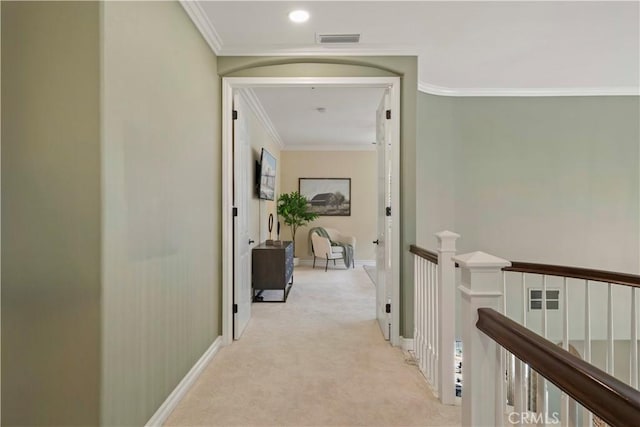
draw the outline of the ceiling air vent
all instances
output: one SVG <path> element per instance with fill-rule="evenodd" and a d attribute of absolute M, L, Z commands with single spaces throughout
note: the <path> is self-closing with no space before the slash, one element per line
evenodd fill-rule
<path fill-rule="evenodd" d="M 316 34 L 316 40 L 318 44 L 336 44 L 355 43 L 359 43 L 360 39 L 360 34 Z"/>

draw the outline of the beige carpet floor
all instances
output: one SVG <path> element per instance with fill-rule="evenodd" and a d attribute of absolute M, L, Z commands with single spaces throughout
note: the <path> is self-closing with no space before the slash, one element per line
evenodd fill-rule
<path fill-rule="evenodd" d="M 286 303 L 253 304 L 251 320 L 242 338 L 219 352 L 166 422 L 168 426 L 460 426 L 460 407 L 443 406 L 434 398 L 425 381 L 410 357 L 399 349 L 391 347 L 383 338 L 375 318 L 375 289 L 365 271 L 360 268 L 346 270 L 339 266 L 326 272 L 318 268 L 314 271 L 309 267 L 296 267 L 293 287 Z"/>

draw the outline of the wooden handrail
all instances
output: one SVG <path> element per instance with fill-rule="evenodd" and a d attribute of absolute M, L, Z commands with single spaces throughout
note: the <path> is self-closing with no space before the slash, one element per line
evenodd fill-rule
<path fill-rule="evenodd" d="M 640 391 L 633 388 L 531 331 L 490 308 L 479 308 L 476 327 L 554 384 L 586 408 L 612 426 L 637 426 L 640 419 Z"/>
<path fill-rule="evenodd" d="M 424 249 L 412 244 L 411 246 L 410 244 L 410 252 L 427 260 L 435 264 L 438 264 L 438 254 L 434 252 Z"/>
<path fill-rule="evenodd" d="M 523 262 L 512 262 L 512 266 L 503 268 L 503 271 L 530 273 L 540 274 L 552 276 L 557 276 L 582 279 L 636 287 L 640 287 L 640 275 L 636 275 L 623 273 L 574 267 L 531 263 Z"/>

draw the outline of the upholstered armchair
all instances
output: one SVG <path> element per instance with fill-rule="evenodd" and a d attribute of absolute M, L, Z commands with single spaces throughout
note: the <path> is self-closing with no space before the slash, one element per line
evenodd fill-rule
<path fill-rule="evenodd" d="M 313 262 L 313 268 L 315 268 L 315 261 L 317 257 L 326 259 L 325 272 L 327 271 L 328 265 L 329 260 L 334 260 L 334 265 L 336 259 L 342 259 L 343 257 L 344 248 L 340 246 L 332 246 L 331 241 L 327 238 L 323 237 L 316 233 L 313 233 L 311 237 L 312 240 L 314 257 Z"/>
<path fill-rule="evenodd" d="M 314 256 L 313 263 L 315 268 L 315 257 L 327 258 L 327 266 L 329 259 L 333 259 L 335 265 L 335 259 L 343 258 L 346 268 L 352 267 L 355 268 L 355 247 L 356 241 L 355 237 L 343 234 L 336 229 L 320 227 L 310 229 L 310 249 Z M 323 238 L 332 250 L 328 251 L 323 247 L 323 250 L 318 249 L 317 244 L 324 245 L 325 242 L 316 238 Z"/>

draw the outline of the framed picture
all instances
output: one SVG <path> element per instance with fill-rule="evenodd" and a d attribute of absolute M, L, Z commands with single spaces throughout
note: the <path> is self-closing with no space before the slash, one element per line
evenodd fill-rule
<path fill-rule="evenodd" d="M 351 178 L 299 178 L 299 193 L 308 199 L 310 207 L 310 211 L 316 213 L 321 216 L 351 216 L 350 204 L 351 194 Z"/>

